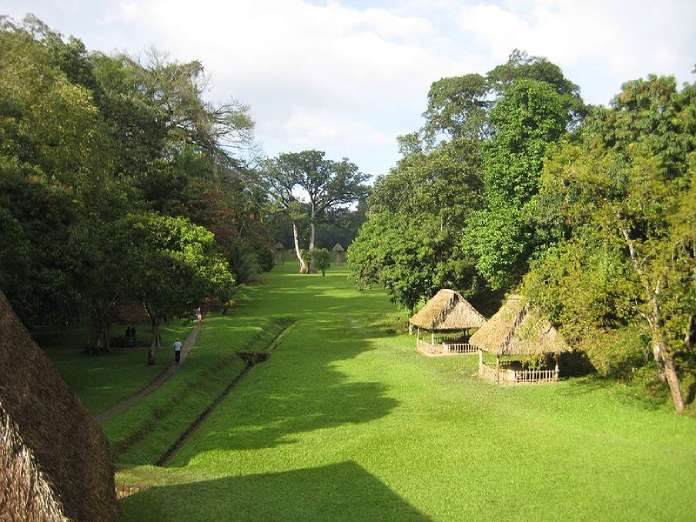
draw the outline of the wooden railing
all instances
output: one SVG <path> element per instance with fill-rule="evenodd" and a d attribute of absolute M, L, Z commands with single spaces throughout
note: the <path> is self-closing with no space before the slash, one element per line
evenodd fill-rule
<path fill-rule="evenodd" d="M 514 382 L 552 382 L 558 380 L 558 373 L 554 370 L 544 369 L 542 370 L 512 370 Z"/>
<path fill-rule="evenodd" d="M 426 352 L 430 354 L 474 354 L 478 353 L 478 349 L 475 346 L 468 343 L 450 343 L 446 342 L 433 344 L 422 339 L 417 339 L 416 344 L 418 350 Z"/>
<path fill-rule="evenodd" d="M 445 342 L 442 344 L 443 352 L 448 353 L 472 354 L 478 352 L 478 348 L 471 344 L 467 343 L 449 343 Z"/>
<path fill-rule="evenodd" d="M 489 366 L 484 363 L 479 363 L 479 375 L 482 377 L 497 383 L 501 382 L 522 383 L 554 382 L 558 380 L 558 371 L 553 369 L 533 370 L 515 370 L 507 368 L 494 368 Z"/>

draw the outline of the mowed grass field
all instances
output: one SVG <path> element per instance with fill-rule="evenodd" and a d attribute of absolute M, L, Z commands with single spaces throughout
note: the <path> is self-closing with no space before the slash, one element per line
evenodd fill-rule
<path fill-rule="evenodd" d="M 326 277 L 296 275 L 290 262 L 266 277 L 266 284 L 248 289 L 250 300 L 225 317 L 219 317 L 202 331 L 200 358 L 219 359 L 222 374 L 226 353 L 256 342 L 244 332 L 273 323 L 273 319 L 291 317 L 297 322 L 286 331 L 269 360 L 254 367 L 177 451 L 165 467 L 151 466 L 155 450 L 135 452 L 119 463 L 118 483 L 132 485 L 137 492 L 121 500 L 126 521 L 262 520 L 694 520 L 696 516 L 696 421 L 675 416 L 668 407 L 648 407 L 612 386 L 571 380 L 554 385 L 499 387 L 476 379 L 476 357 L 426 358 L 415 354 L 413 338 L 395 333 L 388 325 L 395 309 L 381 292 L 354 290 L 342 270 L 331 270 Z M 127 427 L 130 419 L 146 417 L 152 395 L 135 411 L 112 420 L 111 433 Z M 177 385 L 182 405 L 193 388 L 183 384 L 183 371 L 167 382 L 166 396 L 177 396 Z M 173 422 L 171 428 L 160 428 L 156 440 L 175 439 L 182 424 Z M 169 418 L 192 414 L 175 400 L 170 405 Z M 184 368 L 194 375 L 196 348 Z"/>

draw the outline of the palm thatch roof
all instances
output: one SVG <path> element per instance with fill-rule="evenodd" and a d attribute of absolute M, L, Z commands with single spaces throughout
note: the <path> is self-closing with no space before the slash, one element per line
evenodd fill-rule
<path fill-rule="evenodd" d="M 345 250 L 340 243 L 337 242 L 332 249 L 335 252 L 344 252 Z"/>
<path fill-rule="evenodd" d="M 485 351 L 499 355 L 537 355 L 549 353 L 559 353 L 571 350 L 558 331 L 544 318 L 537 311 L 530 307 L 524 298 L 518 295 L 510 295 L 497 313 L 482 327 L 471 336 L 470 343 Z"/>
<path fill-rule="evenodd" d="M 460 293 L 450 289 L 442 289 L 432 298 L 428 301 L 424 307 L 410 318 L 410 323 L 419 328 L 436 331 L 459 330 L 482 327 L 487 321 Z"/>
<path fill-rule="evenodd" d="M 34 342 L 13 311 L 4 294 L 0 291 L 0 414 L 0 520 L 27 520 L 58 521 L 77 520 L 112 521 L 118 519 L 119 509 L 116 499 L 110 449 L 101 428 L 85 409 L 57 372 L 48 358 Z"/>

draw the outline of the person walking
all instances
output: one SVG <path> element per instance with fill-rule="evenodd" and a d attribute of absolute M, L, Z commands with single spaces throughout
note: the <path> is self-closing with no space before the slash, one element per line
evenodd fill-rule
<path fill-rule="evenodd" d="M 202 321 L 202 313 L 200 305 L 195 311 L 198 323 L 201 323 Z"/>
<path fill-rule="evenodd" d="M 173 347 L 175 354 L 175 360 L 177 364 L 179 364 L 181 355 L 182 343 L 179 339 L 178 339 L 174 342 Z"/>

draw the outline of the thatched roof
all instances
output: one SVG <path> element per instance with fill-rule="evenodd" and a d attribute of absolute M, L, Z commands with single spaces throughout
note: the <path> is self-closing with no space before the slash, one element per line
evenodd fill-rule
<path fill-rule="evenodd" d="M 332 250 L 335 252 L 344 252 L 345 250 L 340 243 L 337 242 L 334 246 Z"/>
<path fill-rule="evenodd" d="M 34 342 L 14 313 L 4 294 L 0 291 L 0 431 L 0 520 L 37 520 L 48 521 L 79 520 L 110 521 L 118 519 L 119 508 L 116 500 L 110 450 L 106 438 L 98 425 L 63 381 L 48 358 Z"/>
<path fill-rule="evenodd" d="M 470 343 L 485 351 L 499 355 L 535 355 L 547 353 L 559 353 L 571 350 L 558 331 L 544 318 L 537 311 L 530 307 L 522 296 L 513 295 L 508 297 L 500 309 L 485 325 L 472 335 Z"/>
<path fill-rule="evenodd" d="M 414 326 L 428 330 L 442 331 L 449 330 L 461 330 L 481 327 L 486 323 L 486 319 L 456 291 L 449 289 L 443 289 L 427 302 L 425 306 L 410 319 L 410 323 Z"/>
<path fill-rule="evenodd" d="M 285 248 L 285 246 L 279 241 L 275 243 L 273 248 L 276 250 L 284 250 Z"/>

